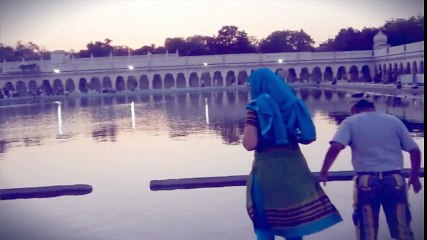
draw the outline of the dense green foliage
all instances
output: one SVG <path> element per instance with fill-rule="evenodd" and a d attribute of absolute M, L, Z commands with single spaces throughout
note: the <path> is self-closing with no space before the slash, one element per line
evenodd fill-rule
<path fill-rule="evenodd" d="M 372 49 L 373 43 L 373 38 L 381 29 L 388 37 L 388 43 L 392 46 L 401 45 L 420 41 L 424 41 L 424 15 L 407 19 L 396 19 L 388 21 L 380 28 L 365 28 L 358 30 L 350 27 L 345 29 L 341 29 L 335 37 L 322 43 L 315 49 L 314 42 L 311 36 L 302 30 L 298 31 L 286 30 L 275 31 L 265 38 L 258 41 L 258 40 L 250 36 L 244 31 L 235 26 L 223 26 L 215 36 L 203 36 L 197 35 L 185 38 L 179 37 L 167 38 L 163 46 L 145 45 L 137 49 L 132 49 L 126 46 L 116 46 L 112 45 L 112 40 L 106 38 L 102 43 L 101 41 L 91 42 L 87 44 L 86 48 L 77 52 L 69 51 L 76 57 L 90 57 L 125 56 L 129 54 L 138 55 L 170 53 L 174 53 L 178 52 L 180 56 L 189 56 L 223 54 L 256 53 L 291 52 L 314 51 L 341 51 L 368 50 Z M 48 51 L 31 42 L 24 44 L 19 40 L 15 47 L 8 46 L 4 44 L 0 43 L 0 60 L 13 61 L 44 59 L 50 58 Z"/>

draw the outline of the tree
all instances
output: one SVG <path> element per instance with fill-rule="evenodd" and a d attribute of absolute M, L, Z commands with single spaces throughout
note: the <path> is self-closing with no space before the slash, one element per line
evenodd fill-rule
<path fill-rule="evenodd" d="M 214 54 L 229 54 L 247 52 L 255 52 L 255 46 L 253 46 L 246 32 L 238 30 L 238 27 L 234 26 L 223 26 L 218 32 L 218 36 L 215 38 L 210 47 Z"/>
<path fill-rule="evenodd" d="M 7 61 L 18 61 L 19 59 L 15 56 L 13 47 L 5 45 L 5 44 L 0 43 L 0 61 L 6 60 Z"/>
<path fill-rule="evenodd" d="M 295 51 L 311 51 L 314 49 L 313 44 L 315 43 L 311 36 L 306 33 L 301 29 L 300 31 L 292 31 L 291 33 L 290 40 L 290 44 L 294 52 Z"/>
<path fill-rule="evenodd" d="M 165 54 L 166 52 L 166 48 L 162 46 L 158 46 L 160 47 L 156 47 L 153 52 L 155 54 Z"/>
<path fill-rule="evenodd" d="M 14 52 L 15 56 L 21 60 L 21 59 L 32 60 L 40 59 L 40 55 L 38 53 L 40 49 L 37 45 L 31 42 L 25 43 L 27 44 L 20 42 L 22 41 L 18 41 L 15 48 Z"/>
<path fill-rule="evenodd" d="M 97 57 L 106 57 L 110 55 L 110 54 L 113 50 L 113 46 L 109 44 L 113 41 L 108 38 L 103 41 L 105 42 L 96 41 L 95 43 L 91 42 L 87 44 L 87 49 L 85 50 L 81 50 L 78 52 L 78 56 L 81 57 L 88 57 L 92 56 Z"/>
<path fill-rule="evenodd" d="M 153 53 L 155 50 L 155 46 L 153 45 L 149 46 L 144 46 L 140 48 L 136 49 L 133 52 L 132 50 L 132 54 L 137 55 L 147 55 L 149 53 Z"/>
<path fill-rule="evenodd" d="M 111 51 L 114 56 L 128 56 L 131 51 L 132 53 L 132 49 L 128 48 L 130 47 L 124 46 L 114 46 Z M 110 54 L 109 52 L 108 55 Z"/>
<path fill-rule="evenodd" d="M 208 55 L 212 53 L 211 44 L 213 41 L 213 37 L 205 36 L 195 35 L 191 37 L 189 37 L 185 40 L 186 44 L 186 48 L 188 55 L 194 56 L 201 55 Z"/>
<path fill-rule="evenodd" d="M 353 29 L 354 28 L 341 29 L 334 39 L 329 39 L 325 42 L 321 43 L 317 51 L 343 51 L 366 50 L 371 50 L 373 46 L 373 38 L 381 29 L 388 37 L 388 43 L 392 46 L 396 46 L 415 42 L 424 41 L 424 16 L 419 16 L 417 17 L 412 17 L 408 19 L 398 19 L 387 21 L 384 26 L 377 28 L 365 28 L 361 31 Z"/>
<path fill-rule="evenodd" d="M 268 36 L 264 39 L 261 40 L 259 44 L 259 51 L 262 53 L 286 52 L 288 52 L 292 51 L 292 49 L 288 43 L 289 41 L 290 35 L 289 31 L 277 31 L 273 32 Z"/>
<path fill-rule="evenodd" d="M 165 48 L 170 52 L 174 52 L 178 51 L 180 55 L 186 55 L 187 53 L 187 46 L 186 42 L 183 38 L 179 38 L 178 37 L 174 38 L 166 38 L 165 43 Z"/>
<path fill-rule="evenodd" d="M 302 30 L 298 31 L 282 30 L 284 31 L 276 31 L 272 33 L 266 38 L 262 39 L 259 45 L 259 51 L 263 53 L 284 52 L 309 51 L 311 51 L 315 48 L 313 46 L 314 42 L 312 38 L 306 33 Z"/>
<path fill-rule="evenodd" d="M 414 42 L 424 41 L 424 16 L 419 16 L 415 17 L 411 17 L 408 19 L 401 19 L 403 18 L 387 21 L 383 27 L 379 28 L 388 36 L 389 44 L 392 46 L 402 45 Z"/>
<path fill-rule="evenodd" d="M 321 43 L 317 51 L 345 51 L 366 50 L 371 50 L 373 45 L 373 39 L 375 35 L 379 31 L 375 28 L 365 28 L 361 31 L 351 28 L 341 29 L 334 39 L 330 39 L 325 42 Z"/>

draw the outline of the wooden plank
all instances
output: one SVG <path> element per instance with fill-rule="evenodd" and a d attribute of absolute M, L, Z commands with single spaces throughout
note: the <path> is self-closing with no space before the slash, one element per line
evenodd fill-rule
<path fill-rule="evenodd" d="M 75 185 L 61 185 L 40 187 L 20 188 L 0 189 L 0 200 L 26 199 L 33 198 L 49 198 L 67 195 L 82 195 L 91 193 L 93 189 L 92 186 L 84 184 L 77 184 Z"/>
<path fill-rule="evenodd" d="M 161 180 L 154 180 L 150 181 L 150 188 L 152 191 L 169 190 L 186 189 L 209 188 L 225 187 L 242 186 L 246 186 L 247 175 L 239 175 L 235 176 L 208 177 L 192 178 L 171 179 Z M 355 171 L 336 171 L 334 172 L 329 172 L 327 181 L 348 181 L 352 180 L 355 175 Z M 410 174 L 410 169 L 403 169 L 402 173 L 404 177 L 408 178 Z M 424 167 L 420 171 L 420 177 L 424 177 Z M 313 172 L 313 174 L 317 179 L 320 173 L 318 172 Z"/>

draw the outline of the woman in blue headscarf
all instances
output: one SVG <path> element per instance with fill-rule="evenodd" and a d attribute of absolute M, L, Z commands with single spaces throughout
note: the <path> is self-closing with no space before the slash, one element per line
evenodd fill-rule
<path fill-rule="evenodd" d="M 247 104 L 248 110 L 243 140 L 243 146 L 249 151 L 255 150 L 255 158 L 250 176 L 247 182 L 247 208 L 249 215 L 253 222 L 257 240 L 274 240 L 275 235 L 284 237 L 285 239 L 300 240 L 304 236 L 320 231 L 342 221 L 340 214 L 325 194 L 309 169 L 306 161 L 299 147 L 299 143 L 308 144 L 316 140 L 316 131 L 310 115 L 303 101 L 295 96 L 291 88 L 279 77 L 269 69 L 261 68 L 252 73 L 249 80 L 252 101 Z"/>

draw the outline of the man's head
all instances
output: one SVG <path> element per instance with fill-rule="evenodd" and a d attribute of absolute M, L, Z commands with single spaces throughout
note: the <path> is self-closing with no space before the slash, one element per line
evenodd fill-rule
<path fill-rule="evenodd" d="M 374 103 L 369 100 L 365 99 L 362 99 L 353 104 L 352 108 L 351 109 L 351 113 L 354 114 L 360 113 L 362 112 L 366 112 L 375 111 L 375 107 Z"/>

